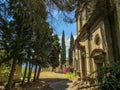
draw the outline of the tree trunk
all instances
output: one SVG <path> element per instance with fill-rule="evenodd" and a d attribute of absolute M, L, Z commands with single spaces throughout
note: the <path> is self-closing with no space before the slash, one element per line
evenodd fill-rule
<path fill-rule="evenodd" d="M 14 76 L 15 69 L 17 60 L 13 60 L 11 71 L 9 77 L 8 82 L 6 86 L 6 89 L 4 90 L 11 90 L 12 86 L 12 83 Z"/>
<path fill-rule="evenodd" d="M 28 78 L 27 82 L 29 83 L 31 76 L 33 65 L 29 63 L 29 69 Z"/>
<path fill-rule="evenodd" d="M 22 83 L 22 87 L 24 85 L 26 74 L 27 74 L 28 62 L 26 62 L 26 65 L 23 78 Z"/>
<path fill-rule="evenodd" d="M 39 79 L 40 74 L 41 70 L 41 66 L 40 65 L 38 71 L 37 75 L 37 79 Z"/>
<path fill-rule="evenodd" d="M 37 65 L 35 65 L 34 76 L 33 82 L 34 81 L 36 80 L 37 69 Z"/>

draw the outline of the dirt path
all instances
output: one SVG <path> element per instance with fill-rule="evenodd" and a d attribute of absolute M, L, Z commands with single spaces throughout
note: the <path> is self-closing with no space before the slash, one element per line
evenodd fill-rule
<path fill-rule="evenodd" d="M 41 72 L 40 77 L 41 78 L 40 81 L 39 81 L 35 84 L 36 85 L 32 84 L 32 87 L 28 87 L 27 90 L 67 90 L 67 89 L 71 83 L 72 81 L 67 78 L 65 74 L 61 73 L 49 72 Z"/>
<path fill-rule="evenodd" d="M 40 79 L 34 82 L 31 81 L 28 85 L 28 83 L 24 85 L 24 88 L 21 88 L 18 83 L 14 89 L 11 90 L 74 90 L 72 89 L 67 89 L 70 85 L 72 82 L 72 81 L 67 78 L 65 74 L 60 73 L 48 72 L 41 72 L 40 77 Z M 2 89 L 0 89 L 0 90 L 4 90 Z"/>
<path fill-rule="evenodd" d="M 71 85 L 71 81 L 67 80 L 63 80 L 56 82 L 52 83 L 49 85 L 51 89 L 52 88 L 54 90 L 70 90 L 67 88 Z"/>
<path fill-rule="evenodd" d="M 49 87 L 53 89 L 54 90 L 71 90 L 69 89 L 68 89 L 72 83 L 72 80 L 69 80 L 66 75 L 66 74 L 61 73 L 47 72 L 42 72 L 41 74 L 41 78 L 46 78 L 46 77 L 51 79 L 52 80 L 54 81 L 49 83 Z M 57 78 L 58 80 L 56 82 L 54 78 Z"/>
<path fill-rule="evenodd" d="M 42 78 L 51 78 L 49 79 L 53 78 L 57 78 L 66 79 L 66 77 L 67 79 L 66 74 L 61 73 L 49 72 L 42 72 L 41 71 L 40 78 L 44 79 Z"/>
<path fill-rule="evenodd" d="M 35 82 L 33 82 L 29 84 L 26 85 L 24 89 L 27 90 L 66 90 L 64 89 L 68 87 L 67 83 L 70 82 L 69 80 L 65 79 L 51 78 L 52 79 L 46 78 L 48 79 L 41 79 Z M 60 87 L 61 87 L 63 88 L 61 89 L 56 89 Z M 52 86 L 52 87 L 51 88 L 51 86 Z M 54 87 L 55 87 L 55 88 L 54 89 Z"/>

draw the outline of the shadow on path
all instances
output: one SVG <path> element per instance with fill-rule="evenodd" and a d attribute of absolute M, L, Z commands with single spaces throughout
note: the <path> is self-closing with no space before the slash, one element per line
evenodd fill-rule
<path fill-rule="evenodd" d="M 67 84 L 71 82 L 71 81 L 67 79 L 53 78 L 43 78 L 41 79 L 40 79 L 34 82 L 27 83 L 25 84 L 23 89 L 19 86 L 15 86 L 17 87 L 11 90 L 66 90 L 66 89 L 69 85 Z"/>
<path fill-rule="evenodd" d="M 54 82 L 50 84 L 49 83 L 49 87 L 53 89 L 54 90 L 69 90 L 67 89 L 70 85 L 71 81 L 67 79 L 62 80 L 62 78 L 60 81 Z"/>

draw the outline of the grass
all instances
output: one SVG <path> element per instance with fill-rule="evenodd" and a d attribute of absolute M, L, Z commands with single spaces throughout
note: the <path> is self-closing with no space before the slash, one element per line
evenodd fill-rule
<path fill-rule="evenodd" d="M 72 80 L 76 79 L 76 77 L 74 73 L 69 73 L 65 74 L 61 73 L 49 72 L 50 71 L 46 72 L 42 72 L 41 71 L 40 78 L 55 78 L 64 79 L 68 79 Z"/>
<path fill-rule="evenodd" d="M 76 79 L 75 73 L 67 73 L 66 76 L 67 79 L 71 79 L 72 80 Z"/>

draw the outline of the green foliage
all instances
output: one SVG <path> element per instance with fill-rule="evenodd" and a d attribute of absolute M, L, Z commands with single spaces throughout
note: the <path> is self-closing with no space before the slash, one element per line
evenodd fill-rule
<path fill-rule="evenodd" d="M 48 4 L 46 5 L 50 7 L 52 6 L 55 7 L 56 6 L 58 8 L 63 11 L 70 12 L 76 9 L 78 4 L 79 3 L 84 4 L 82 3 L 89 2 L 89 0 L 46 0 L 44 1 Z M 55 5 L 55 6 L 54 6 L 54 5 Z"/>
<path fill-rule="evenodd" d="M 97 90 L 119 90 L 120 88 L 120 62 L 116 62 L 118 63 L 112 63 L 111 65 L 109 64 L 105 64 L 105 66 L 100 68 L 97 68 L 99 69 L 88 76 L 87 76 L 82 80 L 86 82 L 90 82 L 90 84 L 91 86 L 95 84 L 95 88 L 97 85 Z M 97 73 L 97 76 L 95 77 L 91 77 L 93 73 L 94 74 L 96 75 Z"/>
<path fill-rule="evenodd" d="M 65 39 L 65 35 L 63 30 L 62 35 L 62 41 L 61 45 L 62 43 L 61 48 L 61 64 L 64 64 L 66 61 L 66 52 Z"/>
<path fill-rule="evenodd" d="M 66 76 L 66 78 L 71 79 L 75 79 L 76 77 L 74 73 L 67 73 Z"/>
<path fill-rule="evenodd" d="M 22 67 L 22 78 L 24 76 L 25 68 L 26 67 Z M 28 76 L 28 72 L 26 72 L 26 78 Z"/>
<path fill-rule="evenodd" d="M 9 81 L 8 88 L 5 90 L 9 90 L 11 86 L 12 81 L 14 74 L 16 64 L 19 63 L 28 62 L 33 65 L 37 65 L 36 64 L 40 66 L 45 67 L 49 65 L 54 64 L 51 66 L 56 67 L 59 63 L 59 45 L 57 36 L 53 34 L 53 31 L 50 27 L 46 20 L 47 20 L 47 17 L 48 13 L 46 10 L 46 6 L 44 1 L 42 0 L 9 0 L 9 2 L 7 2 L 7 0 L 2 1 L 4 2 L 0 1 L 0 5 L 2 5 L 2 9 L 0 6 L 0 37 L 1 35 L 0 42 L 0 63 L 5 63 L 12 59 L 13 61 L 13 63 L 10 75 L 9 76 Z"/>
<path fill-rule="evenodd" d="M 11 65 L 9 64 L 3 64 L 1 65 L 2 69 L 1 71 L 0 69 L 0 72 L 6 74 L 4 73 L 8 73 L 9 74 L 11 69 Z"/>
<path fill-rule="evenodd" d="M 51 12 L 55 10 L 59 10 L 63 13 L 60 14 L 63 16 L 63 20 L 68 23 L 72 23 L 76 22 L 75 14 L 76 13 L 76 14 L 80 11 L 80 7 L 84 6 L 85 4 L 89 4 L 87 3 L 91 1 L 89 0 L 45 0 L 47 8 L 48 8 L 48 11 L 49 13 L 52 17 L 53 19 L 53 16 Z M 72 13 L 73 16 L 71 16 Z M 75 10 L 75 13 L 74 12 Z"/>
<path fill-rule="evenodd" d="M 99 70 L 97 71 L 102 74 L 100 76 L 99 74 L 98 80 L 101 79 L 102 79 L 102 83 L 101 81 L 100 84 L 99 88 L 103 90 L 119 90 L 120 88 L 120 62 L 116 62 L 118 63 L 115 63 L 111 65 L 107 65 Z"/>
<path fill-rule="evenodd" d="M 50 44 L 51 48 L 49 56 L 49 61 L 50 65 L 54 68 L 58 66 L 59 64 L 59 59 L 60 47 L 58 35 L 53 35 L 55 36 L 51 37 L 50 42 L 51 40 L 51 46 Z"/>
<path fill-rule="evenodd" d="M 72 34 L 71 33 L 70 41 L 70 45 L 69 52 L 68 56 L 69 54 L 69 65 L 72 65 L 73 59 L 73 50 L 74 38 Z"/>

